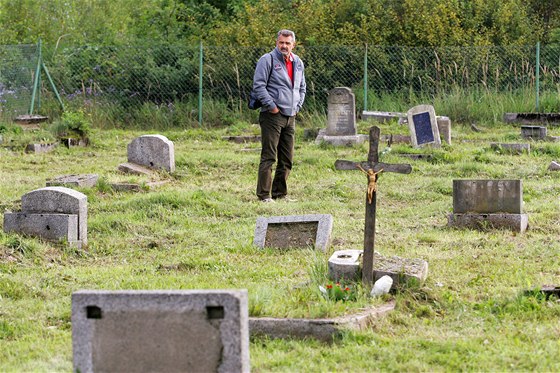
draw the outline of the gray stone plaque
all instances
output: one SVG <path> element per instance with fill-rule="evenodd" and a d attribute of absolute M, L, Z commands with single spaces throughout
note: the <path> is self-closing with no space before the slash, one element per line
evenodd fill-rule
<path fill-rule="evenodd" d="M 74 370 L 84 373 L 89 372 L 250 372 L 249 355 L 248 304 L 247 290 L 133 291 L 84 291 L 72 293 L 72 335 Z"/>
<path fill-rule="evenodd" d="M 453 180 L 453 213 L 508 213 L 519 214 L 523 212 L 522 185 L 522 180 Z"/>

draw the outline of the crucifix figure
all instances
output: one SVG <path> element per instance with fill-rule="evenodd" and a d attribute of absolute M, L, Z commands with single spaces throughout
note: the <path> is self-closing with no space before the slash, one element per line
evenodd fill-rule
<path fill-rule="evenodd" d="M 340 170 L 360 170 L 366 173 L 368 178 L 368 188 L 366 196 L 366 207 L 364 237 L 362 281 L 363 285 L 369 287 L 373 286 L 373 269 L 375 229 L 377 178 L 381 172 L 391 172 L 407 174 L 413 170 L 410 164 L 391 164 L 379 162 L 379 158 L 378 149 L 380 137 L 380 129 L 376 126 L 370 127 L 369 138 L 369 150 L 367 162 L 357 162 L 342 160 L 335 161 L 335 169 Z"/>

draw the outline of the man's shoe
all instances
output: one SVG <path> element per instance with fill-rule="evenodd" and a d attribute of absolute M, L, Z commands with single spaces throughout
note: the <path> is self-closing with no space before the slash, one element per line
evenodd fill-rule
<path fill-rule="evenodd" d="M 282 197 L 278 197 L 274 198 L 275 200 L 289 202 L 297 202 L 297 200 L 295 199 L 290 198 L 286 196 L 280 196 Z"/>
<path fill-rule="evenodd" d="M 266 199 L 262 199 L 261 202 L 266 203 L 274 203 L 275 201 L 271 198 L 264 198 Z"/>

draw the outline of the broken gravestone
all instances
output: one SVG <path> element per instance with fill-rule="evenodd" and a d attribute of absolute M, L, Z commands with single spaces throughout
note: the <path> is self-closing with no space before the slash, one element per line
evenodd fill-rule
<path fill-rule="evenodd" d="M 528 228 L 528 216 L 523 213 L 522 180 L 453 180 L 453 213 L 448 216 L 448 225 L 455 227 L 464 227 L 477 229 L 494 228 L 504 228 L 523 233 Z"/>
<path fill-rule="evenodd" d="M 105 291 L 83 290 L 72 293 L 72 339 L 74 371 L 85 373 L 96 372 L 250 372 L 249 346 L 248 297 L 246 290 Z"/>
<path fill-rule="evenodd" d="M 308 215 L 278 216 L 266 218 L 262 217 L 257 217 L 254 239 L 254 245 L 261 248 L 267 247 L 282 248 L 305 248 L 311 246 L 318 250 L 325 252 L 330 244 L 333 221 L 332 216 L 328 214 L 312 214 Z"/>
<path fill-rule="evenodd" d="M 163 170 L 169 172 L 175 172 L 174 144 L 164 136 L 160 135 L 143 135 L 133 140 L 127 147 L 128 162 L 123 164 L 119 165 L 118 169 L 123 172 L 137 174 L 152 174 L 153 170 Z"/>
<path fill-rule="evenodd" d="M 5 212 L 4 217 L 4 232 L 15 232 L 34 236 L 53 241 L 64 240 L 73 246 L 81 247 L 87 244 L 87 196 L 75 190 L 63 187 L 46 187 L 29 192 L 22 196 L 22 212 Z"/>

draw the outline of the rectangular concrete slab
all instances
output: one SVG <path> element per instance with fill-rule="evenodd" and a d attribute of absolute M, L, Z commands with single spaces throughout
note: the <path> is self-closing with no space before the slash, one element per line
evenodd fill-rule
<path fill-rule="evenodd" d="M 332 215 L 327 214 L 312 214 L 308 215 L 279 216 L 264 218 L 266 217 L 258 217 L 255 230 L 254 245 L 262 248 L 266 247 L 285 248 L 305 248 L 310 246 L 322 251 L 326 251 L 330 243 L 333 221 Z"/>
<path fill-rule="evenodd" d="M 518 214 L 522 213 L 523 206 L 522 189 L 522 180 L 453 180 L 453 211 L 455 214 L 462 213 L 507 213 Z"/>
<path fill-rule="evenodd" d="M 74 214 L 51 214 L 47 213 L 43 214 L 19 212 L 8 212 L 4 214 L 4 221 L 3 226 L 4 232 L 12 232 L 26 234 L 36 237 L 40 237 L 46 240 L 54 241 L 65 240 L 72 244 L 78 242 L 78 216 Z"/>
<path fill-rule="evenodd" d="M 250 372 L 249 354 L 248 299 L 247 290 L 105 291 L 84 290 L 72 293 L 72 338 L 74 371 L 87 372 Z"/>

